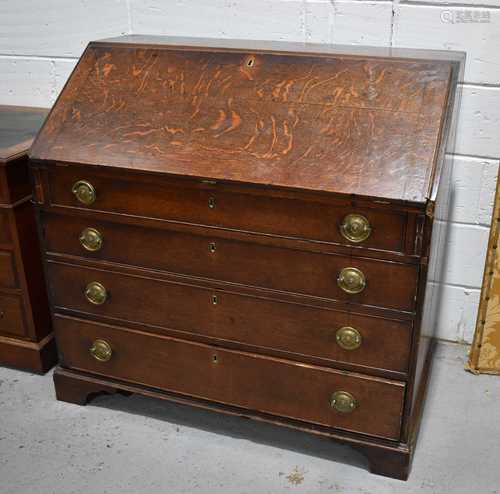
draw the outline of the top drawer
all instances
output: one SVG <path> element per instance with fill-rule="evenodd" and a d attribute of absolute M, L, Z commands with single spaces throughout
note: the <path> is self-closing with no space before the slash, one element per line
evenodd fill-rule
<path fill-rule="evenodd" d="M 87 167 L 67 167 L 59 165 L 50 169 L 50 203 L 57 206 L 72 207 L 151 218 L 204 225 L 347 245 L 396 252 L 404 252 L 405 238 L 414 232 L 407 232 L 408 213 L 359 207 L 332 202 L 331 198 L 320 198 L 315 201 L 285 197 L 228 191 L 220 184 L 208 185 L 201 182 L 173 180 L 165 177 L 138 175 L 130 177 L 94 170 Z M 346 226 L 346 217 L 353 214 L 360 215 Z M 79 183 L 81 187 L 80 200 L 75 193 Z"/>

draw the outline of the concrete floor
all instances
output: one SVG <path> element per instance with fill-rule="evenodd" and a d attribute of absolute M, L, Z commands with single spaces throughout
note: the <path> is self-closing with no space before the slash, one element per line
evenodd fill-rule
<path fill-rule="evenodd" d="M 438 348 L 430 391 L 410 481 L 406 483 L 369 474 L 365 469 L 364 459 L 346 447 L 298 432 L 143 397 L 102 396 L 85 407 L 58 402 L 54 398 L 51 373 L 43 377 L 0 367 L 0 494 L 105 493 L 131 494 L 154 493 L 170 494 L 191 493 L 244 494 L 315 493 L 375 494 L 412 493 L 500 494 L 500 377 L 471 375 L 463 370 L 467 348 L 459 345 L 441 344 Z"/>

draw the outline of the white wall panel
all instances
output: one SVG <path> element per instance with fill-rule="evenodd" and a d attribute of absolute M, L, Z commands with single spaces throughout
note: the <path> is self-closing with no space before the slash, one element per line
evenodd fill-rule
<path fill-rule="evenodd" d="M 132 29 L 134 33 L 163 34 L 186 36 L 263 39 L 303 41 L 305 37 L 304 16 L 304 5 L 302 1 L 253 0 L 250 2 L 243 0 L 228 1 L 224 0 L 179 0 L 166 2 L 161 0 L 131 0 L 131 9 Z"/>
<path fill-rule="evenodd" d="M 7 104 L 45 107 L 52 104 L 54 97 L 53 93 L 54 81 L 54 62 L 49 60 L 39 59 L 38 60 L 0 57 L 0 104 Z"/>
<path fill-rule="evenodd" d="M 390 45 L 391 35 L 392 2 L 380 1 L 366 2 L 337 0 L 333 3 L 329 0 L 311 0 L 306 2 L 305 12 L 306 38 L 307 42 L 368 45 L 385 46 Z"/>
<path fill-rule="evenodd" d="M 453 160 L 452 175 L 448 185 L 451 187 L 450 210 L 449 220 L 454 222 L 485 225 L 490 225 L 496 186 L 496 182 L 499 164 L 497 160 L 491 160 L 459 156 L 455 156 Z M 443 219 L 442 215 L 437 218 Z"/>
<path fill-rule="evenodd" d="M 500 158 L 500 88 L 492 87 L 468 86 L 464 86 L 458 124 L 457 139 L 455 153 L 465 155 Z M 500 54 L 500 45 L 497 50 Z"/>
<path fill-rule="evenodd" d="M 392 11 L 392 3 L 379 1 L 369 2 L 362 2 L 358 1 L 346 2 L 336 0 L 334 3 L 336 10 L 334 18 L 333 31 L 333 37 L 332 42 L 340 44 L 356 44 L 365 45 L 386 46 L 390 45 L 391 35 Z"/>
<path fill-rule="evenodd" d="M 479 289 L 470 289 L 452 286 L 429 284 L 427 288 L 429 296 L 441 290 L 440 299 L 440 303 L 436 308 L 436 328 L 430 328 L 426 327 L 427 322 L 423 321 L 424 327 L 428 332 L 434 330 L 437 337 L 448 340 L 471 342 L 476 320 L 480 294 Z"/>
<path fill-rule="evenodd" d="M 464 78 L 465 82 L 496 84 L 500 83 L 500 9 L 488 9 L 484 7 L 471 8 L 442 6 L 420 6 L 399 4 L 396 11 L 393 42 L 394 46 L 465 51 L 467 52 L 466 68 Z M 464 16 L 472 20 L 460 20 Z"/>
<path fill-rule="evenodd" d="M 80 1 L 64 0 L 20 0 L 10 1 L 2 0 L 0 4 L 0 54 L 5 54 L 68 57 L 79 57 L 90 40 L 119 35 L 128 32 L 129 27 L 127 5 L 126 0 L 84 0 Z"/>
<path fill-rule="evenodd" d="M 451 223 L 448 229 L 445 248 L 446 252 L 444 263 L 444 274 L 441 281 L 447 284 L 458 285 L 462 285 L 468 287 L 480 287 L 482 282 L 483 269 L 488 241 L 489 233 L 489 228 L 481 226 Z"/>

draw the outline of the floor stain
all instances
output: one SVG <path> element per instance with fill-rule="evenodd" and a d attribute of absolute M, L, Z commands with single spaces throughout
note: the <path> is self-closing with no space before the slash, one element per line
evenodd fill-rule
<path fill-rule="evenodd" d="M 305 471 L 303 470 L 298 470 L 300 469 L 296 466 L 288 476 L 286 477 L 289 483 L 295 485 L 301 485 L 304 480 L 304 475 Z"/>

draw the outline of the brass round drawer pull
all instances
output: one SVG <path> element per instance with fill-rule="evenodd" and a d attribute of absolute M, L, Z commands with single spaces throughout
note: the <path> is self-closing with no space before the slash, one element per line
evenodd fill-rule
<path fill-rule="evenodd" d="M 340 227 L 340 231 L 343 237 L 352 242 L 357 243 L 362 242 L 367 239 L 370 235 L 372 230 L 370 224 L 368 220 L 365 216 L 358 214 L 347 214 L 343 219 Z"/>
<path fill-rule="evenodd" d="M 75 196 L 78 201 L 83 204 L 88 206 L 94 203 L 96 199 L 96 193 L 95 189 L 92 184 L 87 181 L 83 180 L 79 180 L 74 184 L 72 188 L 72 192 Z"/>
<path fill-rule="evenodd" d="M 362 292 L 366 286 L 366 280 L 365 276 L 362 271 L 356 268 L 352 267 L 348 267 L 341 270 L 337 279 L 338 286 L 345 292 L 351 294 L 356 294 Z"/>
<path fill-rule="evenodd" d="M 97 229 L 91 228 L 86 228 L 80 233 L 79 240 L 81 245 L 85 249 L 89 251 L 98 251 L 102 248 L 103 242 L 103 237 L 101 233 Z"/>
<path fill-rule="evenodd" d="M 338 391 L 333 393 L 331 397 L 330 404 L 332 408 L 341 413 L 350 413 L 358 407 L 358 403 L 354 396 L 348 392 L 344 391 Z"/>
<path fill-rule="evenodd" d="M 357 349 L 361 346 L 362 342 L 362 337 L 359 331 L 352 327 L 347 326 L 339 329 L 336 333 L 336 342 L 342 349 L 351 351 Z"/>
<path fill-rule="evenodd" d="M 95 305 L 101 305 L 105 303 L 107 299 L 108 295 L 106 288 L 102 284 L 98 282 L 90 282 L 86 287 L 84 292 L 87 300 L 91 303 Z"/>
<path fill-rule="evenodd" d="M 109 343 L 104 340 L 100 339 L 96 339 L 89 350 L 91 355 L 97 360 L 101 362 L 106 362 L 110 360 L 112 355 L 112 349 Z"/>

